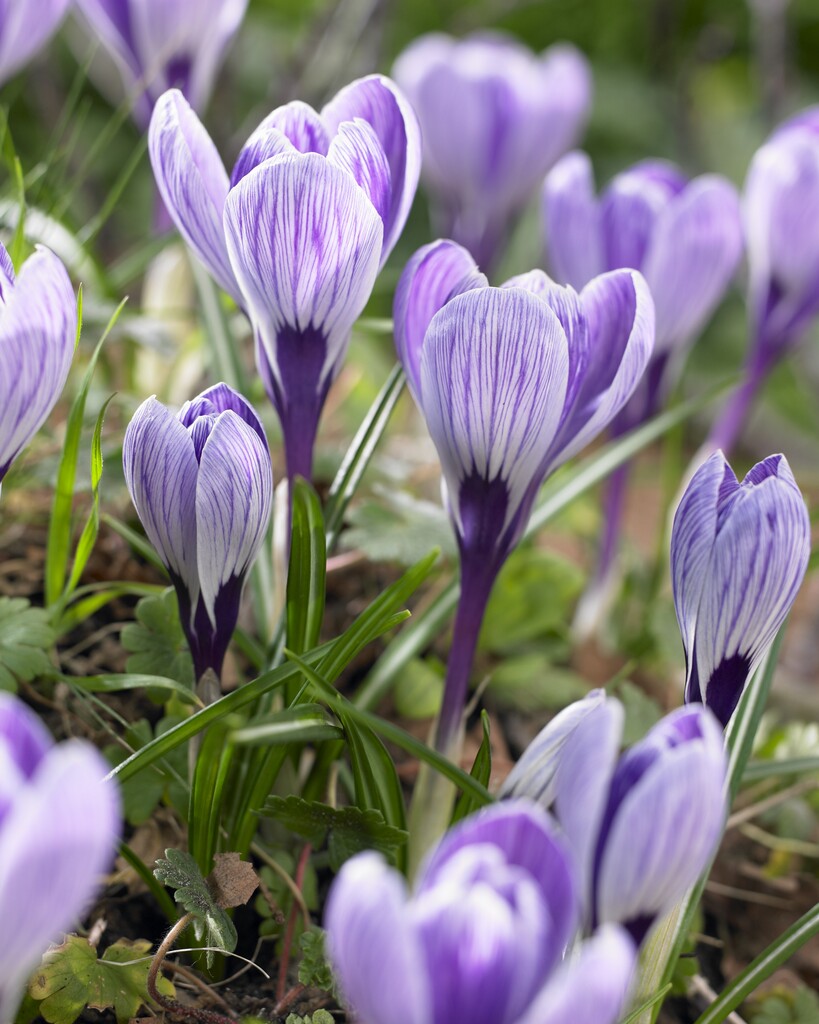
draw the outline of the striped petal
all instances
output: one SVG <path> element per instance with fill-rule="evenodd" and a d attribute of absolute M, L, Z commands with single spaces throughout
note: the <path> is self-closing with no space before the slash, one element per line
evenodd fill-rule
<path fill-rule="evenodd" d="M 309 333 L 321 336 L 324 347 L 319 365 L 311 370 L 310 389 L 317 394 L 334 374 L 346 350 L 352 326 L 367 303 L 378 269 L 383 225 L 373 206 L 351 176 L 316 154 L 297 154 L 269 160 L 246 175 L 230 193 L 225 210 L 225 226 L 230 258 L 240 284 L 245 304 L 269 364 L 270 372 L 281 391 L 277 404 L 287 400 L 289 368 L 285 367 L 278 341 L 285 334 L 292 338 L 294 373 L 298 372 L 298 338 Z"/>
<path fill-rule="evenodd" d="M 389 167 L 391 188 L 389 204 L 383 215 L 384 229 L 381 260 L 382 267 L 401 234 L 409 214 L 417 188 L 421 166 L 421 136 L 416 114 L 400 89 L 384 75 L 371 75 L 347 85 L 322 111 L 322 117 L 331 132 L 339 132 L 342 123 L 361 119 L 371 126 L 383 150 Z"/>
<path fill-rule="evenodd" d="M 567 338 L 557 317 L 545 303 L 521 289 L 481 288 L 453 298 L 431 321 L 421 355 L 421 392 L 426 422 L 440 457 L 455 522 L 463 544 L 473 515 L 477 515 L 485 499 L 481 491 L 488 485 L 499 486 L 503 492 L 485 536 L 494 534 L 500 548 L 508 550 L 522 532 L 543 474 L 542 465 L 560 420 L 567 388 L 569 363 Z"/>
<path fill-rule="evenodd" d="M 385 153 L 374 130 L 367 121 L 356 119 L 341 124 L 336 135 L 331 142 L 327 158 L 328 162 L 350 173 L 370 200 L 385 225 L 392 201 L 392 190 L 390 170 Z M 386 258 L 382 251 L 381 266 Z"/>
<path fill-rule="evenodd" d="M 771 456 L 747 475 L 741 486 L 733 490 L 718 503 L 719 524 L 698 609 L 687 683 L 687 699 L 692 699 L 696 688 L 723 724 L 727 724 L 738 702 L 746 681 L 763 658 L 790 609 L 804 577 L 810 553 L 810 524 L 804 501 L 784 456 Z"/>
<path fill-rule="evenodd" d="M 486 287 L 488 283 L 469 252 L 461 246 L 448 240 L 439 240 L 423 247 L 414 254 L 403 271 L 396 290 L 394 304 L 394 326 L 396 350 L 414 397 L 420 402 L 420 369 L 421 353 L 427 329 L 433 317 L 451 298 L 470 290 Z"/>
<path fill-rule="evenodd" d="M 685 186 L 685 178 L 673 165 L 660 161 L 645 161 L 616 176 L 609 185 L 601 198 L 600 215 L 605 265 L 607 269 L 629 268 L 642 271 L 652 236 L 660 216 L 668 204 Z"/>
<path fill-rule="evenodd" d="M 586 926 L 591 924 L 594 912 L 593 902 L 595 857 L 599 833 L 608 798 L 610 782 L 614 773 L 623 730 L 623 708 L 617 700 L 607 699 L 590 709 L 566 740 L 561 753 L 554 785 L 555 798 L 554 807 L 555 813 L 567 837 L 575 857 Z"/>
<path fill-rule="evenodd" d="M 251 135 L 241 150 L 232 170 L 230 178 L 230 185 L 231 189 L 253 169 L 268 160 L 277 156 L 293 154 L 298 151 L 296 147 L 280 128 L 268 124 L 266 119 Z"/>
<path fill-rule="evenodd" d="M 569 154 L 559 161 L 545 179 L 542 196 L 542 211 L 549 262 L 555 279 L 579 290 L 595 277 L 608 269 L 604 262 L 600 217 L 591 162 L 586 154 L 578 151 Z"/>
<path fill-rule="evenodd" d="M 148 537 L 173 576 L 188 592 L 193 615 L 199 598 L 197 556 L 196 491 L 199 468 L 193 442 L 186 428 L 177 418 L 152 396 L 139 407 L 126 430 L 123 446 L 123 464 L 126 483 L 134 505 Z"/>
<path fill-rule="evenodd" d="M 149 152 L 156 182 L 163 200 L 181 235 L 218 284 L 242 306 L 242 295 L 228 258 L 223 223 L 223 213 L 230 183 L 224 166 L 210 137 L 183 95 L 176 89 L 164 94 L 156 104 L 149 129 Z"/>
<path fill-rule="evenodd" d="M 410 916 L 404 880 L 375 853 L 364 853 L 346 862 L 329 893 L 324 921 L 327 934 L 328 952 L 345 1002 L 354 1009 L 359 1019 L 370 1024 L 393 1024 L 398 1009 L 401 1021 L 407 1024 L 432 1024 L 431 998 L 421 945 Z"/>
<path fill-rule="evenodd" d="M 35 4 L 28 0 L 6 0 L 0 11 L 0 85 L 8 80 L 40 50 L 57 30 L 70 5 L 71 0 L 40 0 Z"/>
<path fill-rule="evenodd" d="M 257 429 L 231 410 L 220 414 L 202 450 L 195 500 L 196 511 L 197 567 L 202 599 L 213 626 L 218 627 L 215 609 L 220 592 L 234 581 L 242 581 L 254 561 L 266 533 L 272 508 L 273 480 L 269 452 Z"/>
<path fill-rule="evenodd" d="M 556 976 L 548 982 L 517 1024 L 569 1024 L 573 1022 L 593 1024 L 615 1024 L 625 1006 L 636 964 L 635 948 L 625 931 L 614 926 L 604 926 L 596 932 L 594 937 L 582 945 L 576 958 L 568 958 Z"/>
<path fill-rule="evenodd" d="M 4 262 L 2 276 L 3 307 L 0 311 L 0 483 L 14 459 L 30 441 L 42 425 L 60 396 L 68 376 L 77 336 L 77 305 L 71 282 L 61 260 L 47 249 L 38 247 L 36 252 L 25 262 L 16 281 L 9 277 L 12 269 Z"/>
<path fill-rule="evenodd" d="M 610 423 L 632 395 L 651 357 L 654 341 L 654 306 L 648 287 L 640 274 L 633 271 L 614 271 L 594 279 L 580 294 L 580 303 L 588 334 L 588 357 L 575 365 L 581 366 L 582 378 L 572 392 L 572 402 L 549 456 L 547 467 L 551 470 L 577 453 Z"/>
<path fill-rule="evenodd" d="M 65 931 L 74 928 L 90 902 L 103 873 L 114 857 L 119 829 L 119 798 L 114 784 L 103 780 L 109 767 L 91 746 L 74 741 L 54 747 L 47 753 L 5 817 L 0 838 L 0 1020 L 12 1021 L 25 984 L 48 945 Z"/>
<path fill-rule="evenodd" d="M 657 352 L 688 344 L 696 338 L 722 298 L 736 270 L 743 251 L 743 237 L 738 198 L 735 188 L 726 180 L 715 175 L 708 175 L 693 180 L 659 215 L 648 248 L 643 271 L 655 303 L 657 328 Z"/>
<path fill-rule="evenodd" d="M 665 718 L 623 756 L 612 779 L 610 798 L 599 840 L 595 909 L 596 921 L 624 923 L 639 944 L 653 923 L 670 911 L 710 863 L 722 834 L 726 812 L 725 783 L 727 764 L 720 726 L 709 710 L 698 705 L 680 709 Z"/>
<path fill-rule="evenodd" d="M 263 120 L 251 135 L 241 151 L 231 174 L 230 184 L 231 189 L 252 169 L 271 157 L 294 152 L 314 152 L 326 155 L 330 142 L 326 128 L 319 115 L 307 104 L 301 101 L 293 101 L 276 109 Z"/>

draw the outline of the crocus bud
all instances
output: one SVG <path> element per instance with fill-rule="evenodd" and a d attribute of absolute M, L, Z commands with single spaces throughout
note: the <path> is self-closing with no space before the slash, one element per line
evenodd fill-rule
<path fill-rule="evenodd" d="M 155 101 L 169 88 L 179 88 L 197 111 L 203 109 L 209 100 L 224 53 L 243 20 L 249 0 L 77 0 L 77 5 L 93 37 L 102 43 L 118 66 L 126 89 L 134 104 L 134 116 L 142 128 L 147 127 Z"/>
<path fill-rule="evenodd" d="M 192 653 L 197 679 L 211 668 L 218 678 L 226 651 L 236 624 L 244 581 L 264 539 L 271 513 L 273 482 L 269 452 L 263 426 L 249 403 L 226 384 L 218 384 L 183 406 L 176 416 L 154 398 L 147 399 L 137 410 L 126 431 L 123 449 L 124 473 L 131 497 L 146 533 L 168 569 L 179 600 L 180 616 Z"/>
<path fill-rule="evenodd" d="M 424 146 L 423 176 L 433 201 L 437 231 L 463 244 L 483 267 L 490 268 L 497 262 L 515 221 L 536 190 L 547 170 L 577 139 L 587 119 L 591 97 L 591 74 L 586 60 L 572 46 L 558 45 L 537 56 L 513 37 L 484 33 L 457 40 L 442 34 L 429 34 L 414 41 L 399 57 L 394 67 L 395 78 L 414 106 L 420 120 Z"/>
<path fill-rule="evenodd" d="M 149 133 L 151 159 L 160 192 L 182 236 L 214 278 L 248 314 L 254 329 L 258 370 L 282 423 L 288 476 L 311 477 L 313 448 L 320 415 L 329 387 L 341 368 L 353 325 L 368 301 L 377 274 L 402 231 L 416 190 L 420 164 L 420 137 L 415 115 L 392 81 L 375 74 L 346 86 L 319 114 L 301 101 L 274 110 L 251 136 L 238 158 L 230 179 L 208 134 L 180 93 L 171 90 L 158 102 Z"/>
<path fill-rule="evenodd" d="M 67 272 L 57 256 L 41 246 L 25 263 L 16 279 L 7 250 L 0 243 L 0 484 L 14 460 L 40 428 L 58 399 L 66 382 L 77 337 L 77 303 Z"/>
<path fill-rule="evenodd" d="M 448 507 L 458 540 L 462 572 L 461 597 L 441 719 L 442 736 L 453 736 L 461 713 L 477 632 L 495 575 L 525 530 L 537 492 L 545 477 L 602 431 L 630 397 L 649 359 L 653 341 L 654 317 L 652 300 L 641 274 L 626 270 L 597 277 L 579 295 L 570 288 L 559 288 L 540 270 L 512 279 L 500 288 L 488 287 L 468 253 L 453 242 L 441 241 L 422 249 L 410 262 L 399 283 L 395 303 L 397 350 L 441 460 Z"/>
<path fill-rule="evenodd" d="M 73 740 L 55 746 L 38 717 L 14 696 L 0 692 L 0 911 L 0 1022 L 13 1021 L 26 982 L 50 943 L 75 925 L 92 898 L 103 872 L 113 859 L 120 830 L 120 801 L 115 784 L 105 780 L 108 767 L 92 745 Z"/>
<path fill-rule="evenodd" d="M 551 806 L 570 844 L 579 868 L 585 930 L 593 930 L 605 922 L 622 924 L 639 945 L 655 922 L 671 910 L 710 862 L 721 836 L 726 811 L 724 789 L 727 766 L 722 734 L 712 713 L 699 705 L 676 710 L 651 729 L 645 738 L 619 757 L 624 711 L 620 702 L 597 691 L 555 718 L 535 739 L 503 786 L 501 796 L 541 798 Z"/>
<path fill-rule="evenodd" d="M 38 0 L 37 4 L 29 0 L 5 0 L 0 10 L 0 85 L 8 80 L 34 56 L 56 32 L 72 0 Z"/>
<path fill-rule="evenodd" d="M 670 546 L 675 606 L 687 659 L 685 701 L 706 703 L 725 727 L 732 715 L 749 678 L 768 650 L 793 603 L 805 573 L 810 553 L 810 523 L 804 501 L 784 455 L 773 455 L 756 465 L 740 484 L 723 454 L 717 451 L 697 470 L 684 494 L 675 515 Z"/>
<path fill-rule="evenodd" d="M 549 818 L 530 802 L 520 801 L 490 808 L 464 821 L 447 835 L 427 861 L 410 895 L 401 876 L 374 853 L 359 854 L 343 867 L 330 893 L 325 917 L 329 954 L 345 1000 L 359 1019 L 370 1024 L 393 1024 L 397 1020 L 421 1024 L 558 1024 L 573 1020 L 613 1024 L 624 1003 L 634 963 L 634 946 L 620 929 L 606 928 L 567 965 L 560 963 L 576 928 L 576 885 L 571 861 Z"/>

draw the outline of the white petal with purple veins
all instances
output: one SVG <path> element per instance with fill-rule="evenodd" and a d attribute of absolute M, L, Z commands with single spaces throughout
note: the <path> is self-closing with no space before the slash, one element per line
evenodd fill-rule
<path fill-rule="evenodd" d="M 549 262 L 555 277 L 561 284 L 568 284 L 579 290 L 593 278 L 607 269 L 604 263 L 600 217 L 591 162 L 585 153 L 577 151 L 569 154 L 559 161 L 546 177 L 543 188 L 542 206 Z"/>
<path fill-rule="evenodd" d="M 171 90 L 163 95 L 156 105 L 149 128 L 149 152 L 158 188 L 168 210 L 182 236 L 220 286 L 241 305 L 242 296 L 228 258 L 223 225 L 223 212 L 229 188 L 228 176 L 212 140 L 189 104 L 178 90 Z"/>
<path fill-rule="evenodd" d="M 350 173 L 370 200 L 385 224 L 391 204 L 392 190 L 390 170 L 385 153 L 372 126 L 362 119 L 342 123 L 331 143 L 327 156 L 328 162 Z M 382 255 L 381 265 L 386 258 Z"/>

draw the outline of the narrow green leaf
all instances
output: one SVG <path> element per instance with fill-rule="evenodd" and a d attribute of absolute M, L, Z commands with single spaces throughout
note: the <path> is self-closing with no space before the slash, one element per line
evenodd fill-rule
<path fill-rule="evenodd" d="M 342 526 L 346 509 L 355 492 L 386 429 L 393 411 L 403 390 L 405 380 L 402 368 L 396 364 L 376 398 L 355 436 L 344 458 L 330 489 L 326 509 L 327 550 L 332 551 Z"/>
<path fill-rule="evenodd" d="M 269 745 L 314 742 L 343 739 L 343 733 L 340 728 L 329 721 L 325 709 L 317 704 L 299 704 L 297 706 L 252 719 L 245 725 L 234 731 L 231 735 L 232 742 L 237 745 Z"/>
<path fill-rule="evenodd" d="M 229 771 L 233 750 L 229 722 L 223 719 L 210 728 L 205 734 L 198 752 L 190 791 L 188 821 L 188 849 L 202 873 L 207 874 L 212 868 L 214 855 L 217 850 L 225 784 Z"/>
<path fill-rule="evenodd" d="M 315 491 L 309 483 L 301 478 L 296 478 L 292 490 L 292 523 L 290 555 L 287 582 L 286 610 L 288 646 L 297 653 L 301 654 L 317 645 L 324 614 L 326 579 L 326 551 L 324 525 L 320 501 Z"/>
<path fill-rule="evenodd" d="M 488 787 L 491 774 L 491 745 L 489 716 L 484 709 L 481 714 L 481 722 L 483 733 L 483 739 L 476 755 L 470 775 L 484 787 Z M 479 809 L 481 804 L 472 794 L 464 792 L 459 798 L 454 809 L 451 826 Z"/>
<path fill-rule="evenodd" d="M 103 513 L 100 520 L 130 544 L 133 549 L 147 562 L 160 572 L 163 576 L 168 577 L 168 570 L 152 546 L 143 535 L 139 533 L 109 514 Z"/>
<path fill-rule="evenodd" d="M 93 693 L 110 693 L 138 689 L 150 689 L 171 692 L 177 695 L 184 703 L 193 704 L 201 703 L 189 687 L 175 680 L 164 676 L 148 674 L 128 673 L 88 676 L 84 677 L 70 676 L 63 676 L 63 681 L 80 690 Z"/>
<path fill-rule="evenodd" d="M 819 757 L 806 757 L 786 759 L 772 759 L 750 762 L 746 767 L 742 777 L 744 783 L 752 782 L 789 775 L 798 775 L 819 773 Z"/>
<path fill-rule="evenodd" d="M 118 853 L 138 875 L 153 896 L 169 923 L 173 924 L 177 918 L 177 911 L 165 888 L 158 883 L 153 874 L 138 855 L 137 855 L 125 841 L 119 843 Z"/>
<path fill-rule="evenodd" d="M 101 349 L 117 320 L 127 300 L 122 301 L 110 319 L 91 357 L 79 391 L 70 409 L 64 445 L 59 467 L 50 521 L 46 555 L 45 582 L 46 605 L 53 606 L 59 599 L 65 586 L 72 531 L 72 514 L 75 482 L 81 435 L 87 397 Z"/>
<path fill-rule="evenodd" d="M 672 984 L 669 982 L 654 995 L 645 1001 L 628 1015 L 620 1024 L 633 1024 L 640 1019 L 641 1016 L 656 1006 L 661 1006 L 663 1001 L 672 988 Z"/>

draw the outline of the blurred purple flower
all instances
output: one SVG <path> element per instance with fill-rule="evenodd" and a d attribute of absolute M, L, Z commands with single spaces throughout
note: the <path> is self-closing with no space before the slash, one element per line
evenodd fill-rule
<path fill-rule="evenodd" d="M 645 161 L 616 176 L 597 199 L 591 163 L 586 153 L 574 152 L 563 158 L 544 180 L 543 217 L 551 267 L 557 279 L 579 289 L 598 274 L 626 266 L 643 272 L 656 308 L 656 341 L 651 361 L 631 399 L 611 425 L 617 436 L 643 423 L 660 410 L 678 379 L 689 351 L 722 298 L 738 266 L 744 245 L 737 189 L 718 175 L 705 175 L 688 181 L 677 167 L 664 161 Z M 623 465 L 608 479 L 601 551 L 595 576 L 579 607 L 574 627 L 581 637 L 593 630 L 610 590 L 620 534 L 629 466 Z"/>
<path fill-rule="evenodd" d="M 40 428 L 61 394 L 68 375 L 77 337 L 77 303 L 69 277 L 61 261 L 50 251 L 40 246 L 24 264 L 17 279 L 7 250 L 0 243 L 0 484 L 14 460 Z"/>
<path fill-rule="evenodd" d="M 445 750 L 458 731 L 477 636 L 488 596 L 501 565 L 524 532 L 539 487 L 547 475 L 581 449 L 608 425 L 631 395 L 649 359 L 653 342 L 654 314 L 650 295 L 641 274 L 626 269 L 598 277 L 579 293 L 557 286 L 540 270 L 514 278 L 500 288 L 489 287 L 468 252 L 451 241 L 439 241 L 419 250 L 407 265 L 396 291 L 394 314 L 397 351 L 441 459 L 449 510 L 457 536 L 461 559 L 461 593 L 439 730 L 439 748 Z"/>
<path fill-rule="evenodd" d="M 244 581 L 265 536 L 272 508 L 273 482 L 269 452 L 262 424 L 247 401 L 225 384 L 218 384 L 188 403 L 175 416 L 153 397 L 140 405 L 126 431 L 123 449 L 124 475 L 135 507 L 150 540 L 167 567 L 178 596 L 181 620 L 193 657 L 197 680 L 210 668 L 220 677 L 223 660 L 236 624 Z"/>
<path fill-rule="evenodd" d="M 159 189 L 182 236 L 214 278 L 246 312 L 254 326 L 258 370 L 282 423 L 289 476 L 311 477 L 313 448 L 320 415 L 329 387 L 341 368 L 353 325 L 368 301 L 377 274 L 403 229 L 416 190 L 420 163 L 420 138 L 416 119 L 406 101 L 390 80 L 376 74 L 347 85 L 319 114 L 299 101 L 275 110 L 252 135 L 238 157 L 230 179 L 207 132 L 179 92 L 167 92 L 157 105 L 149 133 L 151 159 Z"/>
<path fill-rule="evenodd" d="M 634 947 L 623 931 L 615 927 L 605 928 L 568 963 L 560 963 L 576 929 L 577 895 L 571 860 L 547 816 L 527 801 L 497 805 L 465 820 L 445 837 L 425 863 L 411 896 L 401 876 L 374 853 L 362 853 L 346 863 L 331 890 L 325 916 L 329 953 L 344 997 L 362 1024 L 461 1024 L 564 1024 L 572 1020 L 613 1024 L 625 1001 L 634 964 Z"/>
<path fill-rule="evenodd" d="M 126 89 L 134 102 L 134 116 L 142 128 L 147 127 L 154 104 L 167 89 L 178 87 L 195 109 L 202 110 L 209 100 L 224 53 L 244 18 L 248 0 L 75 0 L 92 35 L 99 39 L 117 63 Z"/>
<path fill-rule="evenodd" d="M 819 106 L 808 108 L 781 126 L 753 157 L 744 187 L 743 208 L 748 249 L 749 279 L 748 296 L 750 341 L 744 368 L 744 379 L 728 402 L 709 439 L 710 450 L 721 449 L 730 454 L 743 427 L 751 405 L 773 367 L 798 344 L 819 314 Z"/>
<path fill-rule="evenodd" d="M 49 40 L 57 30 L 72 0 L 39 0 L 35 3 L 30 0 L 4 0 L 0 5 L 0 84 L 6 82 L 34 56 Z"/>
<path fill-rule="evenodd" d="M 724 788 L 727 766 L 721 730 L 711 711 L 699 705 L 677 709 L 652 728 L 644 739 L 619 756 L 624 718 L 621 702 L 597 690 L 559 715 L 536 737 L 504 784 L 501 796 L 537 798 L 544 806 L 551 805 L 567 837 L 579 868 L 586 931 L 605 923 L 624 925 L 637 944 L 641 943 L 655 922 L 671 910 L 710 862 L 721 837 L 726 810 Z"/>
<path fill-rule="evenodd" d="M 810 523 L 804 501 L 784 455 L 773 455 L 756 465 L 740 484 L 722 452 L 716 452 L 699 468 L 684 494 L 675 515 L 671 544 L 672 578 L 676 610 L 686 656 L 686 702 L 705 702 L 725 727 L 732 715 L 748 680 L 764 656 L 793 604 L 807 567 L 810 550 Z"/>
<path fill-rule="evenodd" d="M 497 263 L 515 221 L 553 163 L 577 141 L 589 113 L 592 87 L 589 65 L 580 53 L 568 45 L 554 46 L 538 57 L 516 39 L 499 34 L 478 34 L 459 41 L 443 34 L 429 34 L 414 41 L 394 63 L 394 76 L 416 109 L 422 128 L 424 148 L 423 174 L 434 203 L 435 230 L 467 247 L 481 266 L 490 269 Z"/>
<path fill-rule="evenodd" d="M 109 768 L 94 748 L 77 740 L 55 745 L 37 716 L 14 696 L 0 692 L 0 929 L 0 1022 L 13 1021 L 26 983 L 49 944 L 72 926 L 88 907 L 103 872 L 113 860 L 120 829 L 120 803 L 117 788 L 104 778 Z"/>

